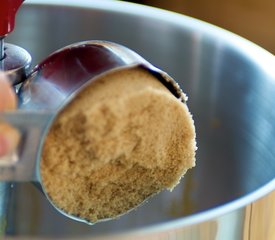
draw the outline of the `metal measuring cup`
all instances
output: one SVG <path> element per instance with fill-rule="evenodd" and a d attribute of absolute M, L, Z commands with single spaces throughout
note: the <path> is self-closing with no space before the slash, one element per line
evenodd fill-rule
<path fill-rule="evenodd" d="M 40 172 L 40 159 L 44 141 L 48 131 L 58 114 L 77 94 L 91 83 L 103 75 L 116 70 L 140 67 L 146 69 L 158 78 L 171 92 L 171 93 L 184 102 L 185 97 L 177 83 L 169 76 L 164 72 L 155 67 L 131 50 L 123 46 L 114 43 L 103 41 L 88 41 L 70 45 L 55 52 L 34 68 L 34 69 L 22 85 L 18 92 L 19 102 L 19 110 L 12 112 L 5 112 L 0 114 L 0 119 L 8 122 L 19 129 L 22 135 L 21 142 L 16 152 L 5 158 L 9 161 L 0 161 L 0 181 L 31 181 L 38 185 L 47 198 L 51 203 L 59 212 L 68 217 L 81 222 L 89 223 L 84 219 L 71 215 L 58 208 L 50 199 L 43 185 Z"/>

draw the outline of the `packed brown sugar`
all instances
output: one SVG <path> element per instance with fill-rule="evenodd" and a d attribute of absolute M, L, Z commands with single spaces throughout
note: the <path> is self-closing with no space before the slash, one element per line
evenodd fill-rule
<path fill-rule="evenodd" d="M 66 212 L 92 222 L 116 217 L 128 211 L 141 203 L 150 196 L 164 189 L 173 189 L 187 170 L 195 165 L 195 152 L 196 148 L 194 123 L 186 104 L 177 99 L 159 80 L 146 70 L 141 68 L 134 68 L 110 73 L 96 80 L 81 92 L 57 117 L 47 136 L 42 153 L 41 168 L 42 183 L 49 197 L 56 206 Z"/>

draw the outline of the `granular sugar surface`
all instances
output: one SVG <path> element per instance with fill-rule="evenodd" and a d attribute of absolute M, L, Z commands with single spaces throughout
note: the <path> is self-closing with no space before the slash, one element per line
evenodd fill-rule
<path fill-rule="evenodd" d="M 42 182 L 47 193 L 55 205 L 67 213 L 78 216 L 91 222 L 116 217 L 128 211 L 139 204 L 152 195 L 164 189 L 172 189 L 187 170 L 195 165 L 195 131 L 193 121 L 186 105 L 177 99 L 152 75 L 147 71 L 141 68 L 134 68 L 110 73 L 93 82 L 74 99 L 57 117 L 47 136 L 42 153 L 41 168 Z"/>

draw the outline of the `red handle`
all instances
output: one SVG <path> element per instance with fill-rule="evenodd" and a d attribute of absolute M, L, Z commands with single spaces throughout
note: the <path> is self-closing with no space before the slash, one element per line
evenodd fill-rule
<path fill-rule="evenodd" d="M 0 36 L 4 36 L 9 33 L 14 29 L 15 21 L 15 16 L 18 9 L 23 2 L 25 0 L 0 0 Z"/>

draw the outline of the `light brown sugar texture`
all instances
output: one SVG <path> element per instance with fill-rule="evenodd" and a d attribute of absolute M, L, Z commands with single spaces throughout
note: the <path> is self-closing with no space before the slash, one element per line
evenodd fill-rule
<path fill-rule="evenodd" d="M 104 219 L 114 218 L 128 211 L 141 203 L 150 196 L 164 189 L 173 189 L 187 170 L 195 165 L 195 152 L 196 148 L 194 123 L 186 104 L 182 102 L 171 94 L 169 90 L 154 76 L 146 70 L 141 68 L 132 68 L 109 73 L 93 82 L 81 92 L 76 97 L 57 117 L 46 138 L 42 153 L 42 158 L 40 167 L 43 187 L 54 204 L 64 211 L 92 222 Z"/>

